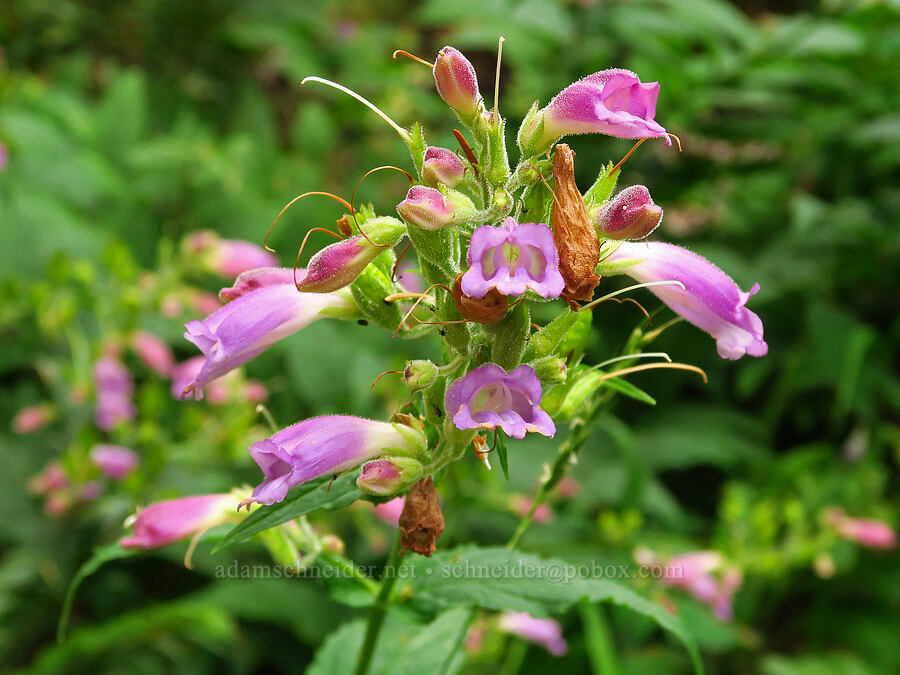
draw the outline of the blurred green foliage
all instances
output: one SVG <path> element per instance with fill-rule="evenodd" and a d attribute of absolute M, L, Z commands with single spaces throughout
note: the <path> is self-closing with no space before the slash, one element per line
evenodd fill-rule
<path fill-rule="evenodd" d="M 130 363 L 138 374 L 139 425 L 121 436 L 142 454 L 142 475 L 103 500 L 59 517 L 46 516 L 25 483 L 59 455 L 82 460 L 99 433 L 88 429 L 90 404 L 70 394 L 89 385 L 90 366 L 105 338 L 143 327 L 164 336 L 184 359 L 196 352 L 178 336 L 189 307 L 168 318 L 159 313 L 165 298 L 190 284 L 214 292 L 222 282 L 178 262 L 177 241 L 199 228 L 258 242 L 284 203 L 306 190 L 329 190 L 348 198 L 359 176 L 376 165 L 410 163 L 394 132 L 348 97 L 298 84 L 305 75 L 327 76 L 364 94 L 404 126 L 421 119 L 433 144 L 456 147 L 427 67 L 389 57 L 399 47 L 429 59 L 446 43 L 471 57 L 490 96 L 497 36 L 506 36 L 500 101 L 513 126 L 536 97 L 545 102 L 568 82 L 605 67 L 626 67 L 661 85 L 658 119 L 683 140 L 684 153 L 647 142 L 625 166 L 620 184 L 646 183 L 666 212 L 660 235 L 709 256 L 746 288 L 758 280 L 763 288 L 750 305 L 764 320 L 770 352 L 766 359 L 721 362 L 710 340 L 683 323 L 667 331 L 653 346 L 707 370 L 709 386 L 667 371 L 631 377 L 657 404 L 624 399 L 580 455 L 577 496 L 553 501 L 554 519 L 527 532 L 522 547 L 566 560 L 627 562 L 637 544 L 668 552 L 714 547 L 742 565 L 745 576 L 733 624 L 719 624 L 703 606 L 676 594 L 679 614 L 702 648 L 709 672 L 884 673 L 900 670 L 900 572 L 896 552 L 870 553 L 822 533 L 821 512 L 830 505 L 897 524 L 897 464 L 900 457 L 900 295 L 897 291 L 900 250 L 900 9 L 895 2 L 666 0 L 551 2 L 536 0 L 228 2 L 22 0 L 0 3 L 0 138 L 9 155 L 0 173 L 0 323 L 3 420 L 27 405 L 49 400 L 61 411 L 59 420 L 32 437 L 0 429 L 0 489 L 5 507 L 0 532 L 0 664 L 33 672 L 301 672 L 330 631 L 353 612 L 328 601 L 326 588 L 313 582 L 212 579 L 212 569 L 233 554 L 195 554 L 195 574 L 180 568 L 184 548 L 112 564 L 86 582 L 76 603 L 71 640 L 54 647 L 55 624 L 67 583 L 94 545 L 114 539 L 135 504 L 256 480 L 245 448 L 264 428 L 250 407 L 232 399 L 224 409 L 174 402 L 165 383 Z M 269 385 L 271 410 L 280 425 L 323 412 L 385 416 L 402 400 L 399 384 L 368 385 L 381 370 L 400 367 L 409 349 L 372 328 L 321 321 L 246 366 Z M 530 494 L 555 445 L 541 439 L 509 445 L 510 482 L 467 458 L 442 483 L 448 529 L 441 542 L 503 543 L 515 524 L 509 493 Z M 609 614 L 622 673 L 682 672 L 688 659 L 641 618 L 616 609 Z M 361 510 L 323 516 L 316 526 L 342 535 L 357 561 L 377 561 L 388 530 Z M 340 214 L 333 202 L 305 199 L 283 218 L 271 241 L 286 265 L 307 228 L 331 225 Z M 639 315 L 629 305 L 598 306 L 588 350 L 596 362 L 618 352 Z M 589 667 L 577 611 L 561 617 L 572 648 L 562 663 L 530 647 L 521 672 Z M 586 189 L 604 162 L 628 151 L 625 140 L 573 137 L 579 181 Z M 357 197 L 390 214 L 406 188 L 403 178 L 379 173 L 362 184 Z M 494 672 L 505 651 L 488 647 L 466 672 Z M 835 569 L 832 579 L 815 565 L 827 553 Z M 319 659 L 339 658 L 333 637 Z M 265 558 L 250 546 L 241 559 Z"/>

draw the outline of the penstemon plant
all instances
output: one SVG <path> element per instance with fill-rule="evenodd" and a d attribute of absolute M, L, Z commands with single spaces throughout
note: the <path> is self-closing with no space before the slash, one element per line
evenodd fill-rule
<path fill-rule="evenodd" d="M 646 240 L 664 217 L 644 185 L 615 190 L 623 162 L 608 162 L 586 194 L 576 188 L 574 152 L 559 140 L 573 134 L 598 133 L 628 139 L 678 141 L 655 120 L 659 83 L 644 83 L 630 70 L 601 70 L 565 88 L 542 109 L 536 101 L 518 131 L 519 161 L 512 167 L 507 154 L 505 121 L 496 102 L 487 108 L 472 65 L 456 48 L 444 47 L 431 64 L 437 91 L 469 134 L 453 130 L 463 152 L 428 145 L 420 123 L 404 129 L 359 95 L 323 78 L 306 78 L 351 94 L 389 122 L 409 149 L 413 168 L 409 191 L 396 207 L 397 215 L 377 215 L 371 206 L 359 207 L 336 197 L 347 209 L 334 242 L 313 255 L 306 268 L 261 267 L 243 273 L 219 295 L 226 304 L 203 320 L 188 322 L 186 336 L 206 358 L 181 393 L 199 399 L 208 385 L 318 319 L 365 320 L 406 339 L 439 338 L 441 360 L 411 359 L 401 374 L 412 401 L 388 421 L 333 414 L 301 421 L 252 444 L 248 451 L 263 475 L 256 488 L 157 503 L 136 514 L 133 534 L 120 541 L 123 547 L 143 550 L 201 534 L 214 525 L 237 522 L 218 547 L 257 537 L 281 563 L 327 565 L 354 579 L 362 596 L 353 603 L 372 607 L 354 664 L 357 673 L 369 672 L 390 605 L 419 600 L 434 611 L 460 605 L 437 616 L 459 636 L 437 660 L 434 672 L 447 671 L 478 609 L 547 612 L 584 600 L 613 600 L 652 617 L 686 643 L 699 669 L 695 647 L 676 619 L 623 586 L 608 580 L 582 579 L 552 592 L 534 590 L 528 602 L 504 603 L 503 579 L 481 579 L 482 591 L 447 582 L 443 589 L 419 585 L 436 560 L 446 567 L 472 561 L 540 566 L 546 563 L 515 548 L 549 493 L 561 482 L 600 416 L 617 393 L 639 398 L 648 396 L 623 378 L 630 373 L 661 367 L 704 372 L 646 348 L 671 322 L 653 330 L 638 325 L 622 352 L 597 365 L 583 362 L 593 306 L 645 286 L 680 317 L 713 336 L 723 359 L 766 355 L 761 319 L 745 306 L 758 284 L 745 293 L 713 263 L 679 246 Z M 441 474 L 471 451 L 490 469 L 492 453 L 505 473 L 515 456 L 506 442 L 532 433 L 554 438 L 562 425 L 569 425 L 566 437 L 505 549 L 458 549 L 452 557 L 426 559 L 405 556 L 405 564 L 421 572 L 401 592 L 396 590 L 398 556 L 405 550 L 432 557 L 444 526 L 438 495 Z M 361 498 L 380 503 L 403 497 L 398 539 L 379 583 L 350 562 L 334 539 L 316 535 L 302 517 L 316 510 L 342 508 Z M 397 270 L 412 246 L 425 287 L 414 288 Z M 506 615 L 500 623 L 523 634 L 544 630 L 525 615 Z M 638 284 L 597 296 L 604 277 L 625 274 Z M 540 327 L 532 321 L 532 311 L 540 306 L 540 316 L 556 315 Z M 445 570 L 431 582 L 454 577 Z M 560 635 L 547 637 L 558 651 Z M 411 245 L 398 253 L 405 237 Z"/>

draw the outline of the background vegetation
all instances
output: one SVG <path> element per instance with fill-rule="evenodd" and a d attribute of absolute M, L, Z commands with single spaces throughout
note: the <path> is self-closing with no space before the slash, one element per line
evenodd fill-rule
<path fill-rule="evenodd" d="M 348 97 L 298 86 L 304 75 L 328 76 L 366 95 L 403 125 L 422 119 L 434 144 L 454 147 L 447 115 L 426 67 L 389 58 L 398 47 L 430 59 L 446 43 L 470 56 L 490 93 L 497 35 L 506 36 L 500 103 L 513 128 L 535 98 L 544 102 L 577 77 L 614 65 L 662 85 L 658 118 L 686 146 L 683 155 L 649 142 L 627 163 L 621 184 L 646 183 L 666 213 L 660 237 L 703 252 L 745 287 L 761 282 L 751 306 L 764 320 L 769 357 L 732 363 L 718 360 L 712 341 L 682 323 L 658 339 L 659 348 L 710 373 L 709 386 L 675 373 L 638 374 L 631 379 L 657 399 L 654 407 L 624 398 L 581 455 L 575 497 L 553 499 L 553 519 L 528 531 L 521 548 L 570 560 L 628 562 L 636 545 L 670 553 L 714 547 L 742 568 L 744 579 L 730 624 L 681 593 L 667 594 L 715 673 L 885 673 L 900 670 L 900 570 L 896 551 L 870 551 L 836 538 L 821 521 L 827 506 L 897 524 L 897 465 L 900 458 L 900 295 L 897 290 L 900 249 L 900 8 L 895 2 L 664 0 L 553 2 L 530 0 L 231 2 L 21 0 L 0 3 L 0 330 L 0 410 L 5 421 L 25 406 L 50 401 L 56 418 L 32 436 L 0 428 L 0 667 L 35 672 L 303 672 L 328 634 L 357 611 L 332 602 L 324 585 L 311 581 L 214 579 L 214 565 L 267 559 L 253 544 L 212 556 L 202 543 L 192 573 L 181 565 L 185 546 L 110 564 L 85 582 L 76 600 L 70 641 L 56 646 L 54 634 L 67 584 L 94 547 L 116 539 L 136 504 L 257 482 L 246 447 L 265 433 L 264 423 L 234 390 L 223 406 L 172 401 L 167 383 L 127 356 L 137 378 L 138 423 L 110 438 L 138 450 L 142 470 L 100 497 L 51 516 L 27 483 L 51 460 L 63 457 L 70 472 L 89 482 L 88 450 L 104 437 L 91 424 L 90 368 L 105 343 L 141 328 L 164 336 L 182 361 L 196 352 L 181 336 L 183 321 L 199 316 L 197 291 L 215 292 L 223 283 L 182 249 L 183 236 L 204 229 L 257 242 L 282 206 L 298 193 L 322 188 L 348 197 L 358 177 L 373 166 L 410 162 L 393 132 Z M 361 326 L 320 322 L 279 345 L 244 369 L 269 386 L 269 408 L 281 426 L 311 415 L 336 412 L 385 417 L 404 399 L 397 382 L 368 386 L 381 370 L 400 367 L 412 346 Z M 509 496 L 530 494 L 554 443 L 538 440 L 510 445 L 511 479 L 487 473 L 471 458 L 459 464 L 441 488 L 448 528 L 440 544 L 505 542 L 517 519 Z M 689 667 L 682 649 L 627 611 L 605 610 L 621 673 L 682 672 Z M 314 519 L 316 527 L 341 535 L 352 558 L 364 563 L 380 561 L 390 530 L 363 508 Z M 536 646 L 525 651 L 520 672 L 588 671 L 592 636 L 576 610 L 559 616 L 571 648 L 562 665 Z M 271 242 L 287 265 L 307 228 L 331 225 L 339 213 L 331 202 L 309 199 L 283 219 Z M 609 157 L 621 157 L 631 144 L 606 137 L 572 138 L 584 189 Z M 621 347 L 636 319 L 622 305 L 603 305 L 595 313 L 597 356 Z M 365 182 L 358 195 L 389 214 L 405 190 L 403 179 L 380 173 Z M 467 672 L 513 671 L 511 638 L 495 638 L 465 666 Z M 634 584 L 658 601 L 659 588 Z"/>

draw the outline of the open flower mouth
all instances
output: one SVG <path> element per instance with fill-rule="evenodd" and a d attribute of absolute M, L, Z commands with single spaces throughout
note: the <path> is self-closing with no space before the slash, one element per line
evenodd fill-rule
<path fill-rule="evenodd" d="M 510 277 L 515 277 L 521 269 L 529 279 L 534 281 L 539 282 L 547 276 L 547 260 L 540 248 L 529 244 L 522 245 L 506 242 L 501 245 L 486 250 L 482 256 L 481 262 L 485 278 L 489 280 L 494 279 L 500 271 L 506 271 Z"/>
<path fill-rule="evenodd" d="M 461 286 L 463 293 L 478 300 L 494 289 L 503 295 L 521 295 L 529 289 L 546 298 L 558 297 L 566 284 L 559 270 L 559 259 L 552 232 L 546 224 L 524 223 L 520 224 L 508 217 L 500 227 L 484 226 L 477 228 L 472 236 L 468 256 L 470 267 L 462 277 Z"/>
<path fill-rule="evenodd" d="M 496 364 L 486 363 L 453 382 L 447 391 L 445 403 L 447 410 L 453 414 L 453 423 L 460 429 L 484 428 L 491 429 L 500 428 L 513 438 L 523 438 L 527 432 L 536 432 L 548 436 L 554 436 L 555 426 L 549 416 L 538 405 L 542 392 L 540 383 L 533 369 L 525 364 L 508 373 Z"/>

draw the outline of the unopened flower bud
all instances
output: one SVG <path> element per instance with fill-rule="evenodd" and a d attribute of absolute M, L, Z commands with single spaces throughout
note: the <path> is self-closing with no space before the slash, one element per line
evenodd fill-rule
<path fill-rule="evenodd" d="M 14 417 L 11 424 L 13 432 L 17 434 L 26 434 L 35 432 L 43 428 L 55 417 L 56 411 L 54 407 L 48 403 L 41 403 L 21 409 Z"/>
<path fill-rule="evenodd" d="M 414 227 L 427 230 L 437 230 L 456 223 L 463 222 L 471 217 L 475 210 L 474 205 L 469 198 L 461 193 L 451 190 L 440 191 L 436 189 L 422 186 L 413 186 L 409 191 L 406 198 L 397 207 L 397 211 L 408 224 Z"/>
<path fill-rule="evenodd" d="M 316 253 L 309 261 L 306 274 L 296 286 L 301 292 L 329 293 L 348 285 L 356 279 L 365 267 L 388 247 L 397 243 L 405 233 L 405 227 L 398 219 L 387 217 L 370 219 L 365 226 L 365 236 L 360 234 L 330 245 Z"/>
<path fill-rule="evenodd" d="M 561 358 L 554 356 L 539 359 L 531 364 L 538 378 L 544 386 L 548 387 L 556 384 L 560 384 L 565 382 L 567 378 L 567 371 L 566 362 Z"/>
<path fill-rule="evenodd" d="M 449 149 L 431 146 L 425 152 L 422 172 L 425 182 L 435 187 L 440 184 L 450 187 L 457 185 L 464 178 L 465 166 L 456 154 Z"/>
<path fill-rule="evenodd" d="M 145 331 L 138 331 L 132 335 L 131 344 L 134 350 L 142 361 L 151 369 L 163 377 L 167 377 L 174 366 L 174 357 L 171 349 L 167 343 L 155 335 Z"/>
<path fill-rule="evenodd" d="M 509 213 L 513 204 L 513 199 L 509 192 L 501 188 L 494 193 L 492 200 L 492 209 L 505 215 Z"/>
<path fill-rule="evenodd" d="M 418 391 L 426 389 L 433 384 L 438 374 L 438 366 L 431 361 L 420 359 L 408 361 L 403 373 L 404 380 L 411 390 Z"/>
<path fill-rule="evenodd" d="M 340 538 L 332 534 L 325 534 L 319 539 L 323 552 L 330 553 L 343 554 L 345 550 L 345 544 Z"/>
<path fill-rule="evenodd" d="M 435 62 L 433 72 L 437 89 L 441 98 L 463 118 L 470 118 L 477 112 L 481 99 L 475 69 L 462 53 L 449 45 L 440 50 Z"/>
<path fill-rule="evenodd" d="M 641 184 L 625 188 L 596 212 L 595 221 L 601 237 L 619 240 L 633 240 L 646 238 L 661 223 L 664 210 L 654 203 L 647 188 Z"/>
<path fill-rule="evenodd" d="M 135 452 L 127 448 L 119 446 L 101 444 L 93 447 L 90 454 L 92 460 L 104 475 L 114 480 L 120 480 L 125 478 L 137 467 L 138 457 Z"/>
<path fill-rule="evenodd" d="M 370 494 L 378 496 L 387 496 L 396 494 L 411 486 L 423 476 L 423 465 L 417 460 L 405 457 L 388 457 L 367 462 L 363 466 L 362 471 L 356 482 L 359 489 Z"/>

